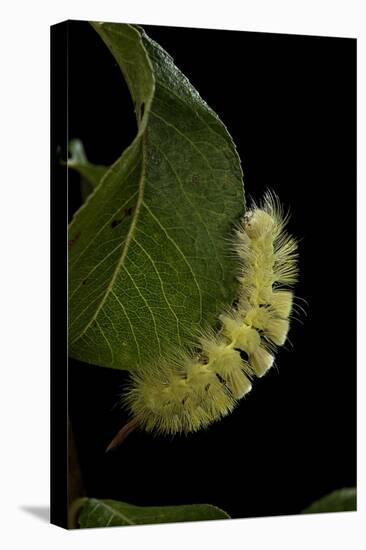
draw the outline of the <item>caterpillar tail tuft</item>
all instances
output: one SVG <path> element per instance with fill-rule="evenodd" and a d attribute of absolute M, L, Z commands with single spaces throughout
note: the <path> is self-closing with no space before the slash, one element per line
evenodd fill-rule
<path fill-rule="evenodd" d="M 173 434 L 194 432 L 206 427 L 230 413 L 241 399 L 251 391 L 253 378 L 263 376 L 273 364 L 276 348 L 284 344 L 287 337 L 293 302 L 292 288 L 298 277 L 297 256 L 297 241 L 284 230 L 289 217 L 284 213 L 276 196 L 268 191 L 260 205 L 254 205 L 246 214 L 236 229 L 232 245 L 239 264 L 239 293 L 234 305 L 219 316 L 220 328 L 215 332 L 211 330 L 201 335 L 197 340 L 198 353 L 180 352 L 179 356 L 167 358 L 131 376 L 131 386 L 123 398 L 133 417 L 138 419 L 138 425 L 150 433 Z"/>

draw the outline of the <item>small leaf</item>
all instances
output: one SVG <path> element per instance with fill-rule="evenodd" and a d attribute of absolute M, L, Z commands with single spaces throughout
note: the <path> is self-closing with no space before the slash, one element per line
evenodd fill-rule
<path fill-rule="evenodd" d="M 69 149 L 70 157 L 67 162 L 68 167 L 78 172 L 82 176 L 81 185 L 81 192 L 83 201 L 85 201 L 87 197 L 97 186 L 109 168 L 103 165 L 97 165 L 90 163 L 87 159 L 83 145 L 81 141 L 77 139 L 72 139 L 69 144 Z"/>
<path fill-rule="evenodd" d="M 324 513 L 331 512 L 352 511 L 356 511 L 357 507 L 356 496 L 356 488 L 342 488 L 344 489 L 337 490 L 321 498 L 313 503 L 302 512 L 305 513 Z"/>
<path fill-rule="evenodd" d="M 72 527 L 79 527 L 83 528 L 115 526 L 178 522 L 199 521 L 223 519 L 229 519 L 228 514 L 219 508 L 208 504 L 200 504 L 192 505 L 140 507 L 125 503 L 113 500 L 100 500 L 92 498 L 83 498 L 76 502 L 74 506 L 74 518 Z"/>
<path fill-rule="evenodd" d="M 140 30 L 127 24 L 92 23 L 94 27 L 116 59 L 127 82 L 135 106 L 138 128 L 137 137 L 106 173 L 102 181 L 75 215 L 69 230 L 69 354 L 80 360 L 111 368 L 134 370 L 180 346 L 198 329 L 215 323 L 222 307 L 232 302 L 236 290 L 235 261 L 228 251 L 227 240 L 235 224 L 244 212 L 242 173 L 235 147 L 224 125 L 174 64 L 170 56 Z"/>

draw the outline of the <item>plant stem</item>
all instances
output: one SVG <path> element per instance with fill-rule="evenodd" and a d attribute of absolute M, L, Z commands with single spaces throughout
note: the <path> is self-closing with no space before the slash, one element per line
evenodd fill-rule
<path fill-rule="evenodd" d="M 77 453 L 77 450 L 74 436 L 70 421 L 69 419 L 68 428 L 69 426 L 68 449 L 68 509 L 70 510 L 74 501 L 86 495 L 86 493 L 83 481 Z M 75 525 L 71 526 L 69 523 L 69 527 L 75 527 Z"/>
<path fill-rule="evenodd" d="M 128 423 L 123 426 L 112 440 L 106 449 L 106 452 L 113 450 L 120 446 L 130 433 L 139 425 L 140 421 L 138 416 L 131 419 Z"/>

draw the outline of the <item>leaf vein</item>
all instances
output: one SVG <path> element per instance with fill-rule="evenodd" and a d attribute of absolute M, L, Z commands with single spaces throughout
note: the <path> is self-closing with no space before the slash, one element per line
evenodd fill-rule
<path fill-rule="evenodd" d="M 216 179 L 213 170 L 213 168 L 209 162 L 207 158 L 196 144 L 187 136 L 182 132 L 174 125 L 170 122 L 169 122 L 161 116 L 151 110 L 150 113 L 157 118 L 161 120 L 168 126 L 172 128 L 188 142 L 200 155 L 204 160 L 208 167 L 209 167 L 212 174 L 212 177 Z"/>
<path fill-rule="evenodd" d="M 137 354 L 138 354 L 139 361 L 141 361 L 141 353 L 138 341 L 134 330 L 133 325 L 130 319 L 124 306 L 117 296 L 112 289 L 111 293 L 114 297 L 122 309 L 125 316 L 129 324 L 131 331 L 133 337 L 136 345 Z"/>
<path fill-rule="evenodd" d="M 115 252 L 120 247 L 124 244 L 125 240 L 121 242 L 111 251 L 101 260 L 97 263 L 87 275 L 83 278 L 79 284 L 69 296 L 69 302 L 77 291 L 82 285 L 84 280 L 88 279 L 93 272 L 101 265 L 105 262 L 105 260 Z"/>
<path fill-rule="evenodd" d="M 83 249 L 78 257 L 71 264 L 70 262 L 69 270 L 70 270 L 77 264 L 80 259 L 99 235 L 104 229 L 111 221 L 117 212 L 115 211 L 107 220 L 103 225 L 94 235 L 88 242 L 87 246 Z M 117 211 L 125 207 L 135 196 L 138 192 L 139 191 L 136 191 L 119 207 Z M 127 178 L 133 170 L 137 165 L 137 163 L 131 170 L 127 176 L 125 177 Z"/>
<path fill-rule="evenodd" d="M 132 283 L 136 289 L 138 293 L 144 302 L 151 315 L 154 326 L 155 333 L 159 349 L 159 353 L 161 354 L 161 348 L 159 334 L 158 334 L 156 322 L 154 314 L 147 300 L 136 283 L 131 275 L 125 265 L 122 266 L 126 273 L 129 277 Z"/>
<path fill-rule="evenodd" d="M 190 271 L 198 291 L 199 298 L 200 302 L 200 322 L 202 319 L 202 313 L 203 315 L 202 306 L 202 296 L 201 289 L 191 265 L 185 255 L 176 242 L 169 234 L 166 229 L 159 220 L 153 213 L 144 201 L 141 202 L 150 215 L 165 234 L 168 239 L 173 245 L 182 257 Z"/>
<path fill-rule="evenodd" d="M 114 363 L 114 353 L 111 345 L 102 328 L 100 324 L 97 319 L 95 319 L 95 323 L 105 340 L 106 341 L 111 353 L 111 367 Z"/>
<path fill-rule="evenodd" d="M 150 255 L 146 250 L 134 236 L 134 241 L 141 249 L 149 259 L 154 269 L 159 280 L 163 296 L 165 301 L 176 320 L 176 321 L 178 340 L 181 345 L 181 341 L 179 325 L 179 320 L 177 316 L 166 295 L 164 287 L 163 281 L 157 268 L 154 261 Z"/>
<path fill-rule="evenodd" d="M 77 337 L 73 341 L 72 343 L 76 341 L 81 335 L 87 331 L 103 306 L 114 284 L 120 269 L 120 268 L 124 267 L 124 263 L 135 228 L 143 199 L 145 184 L 145 162 L 144 151 L 145 147 L 144 142 L 144 136 L 142 139 L 142 147 L 143 157 L 142 168 L 139 185 L 138 197 L 135 210 L 131 222 L 125 241 L 125 245 L 120 259 L 116 266 L 116 267 L 103 297 L 95 312 L 90 320 Z"/>

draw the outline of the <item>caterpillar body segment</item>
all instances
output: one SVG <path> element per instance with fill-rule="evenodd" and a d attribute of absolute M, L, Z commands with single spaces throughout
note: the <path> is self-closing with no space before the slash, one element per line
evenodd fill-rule
<path fill-rule="evenodd" d="M 263 376 L 273 364 L 276 348 L 286 342 L 293 302 L 293 294 L 290 289 L 297 279 L 297 242 L 284 230 L 287 220 L 275 196 L 267 192 L 260 206 L 253 206 L 240 223 L 235 233 L 233 248 L 239 262 L 239 294 L 235 305 L 219 316 L 221 326 L 217 333 L 211 331 L 198 337 L 196 355 L 185 351 L 178 357 L 167 359 L 132 376 L 131 387 L 124 398 L 131 412 L 145 430 L 168 434 L 193 432 L 205 427 L 230 413 L 240 399 L 250 392 L 253 378 Z"/>

